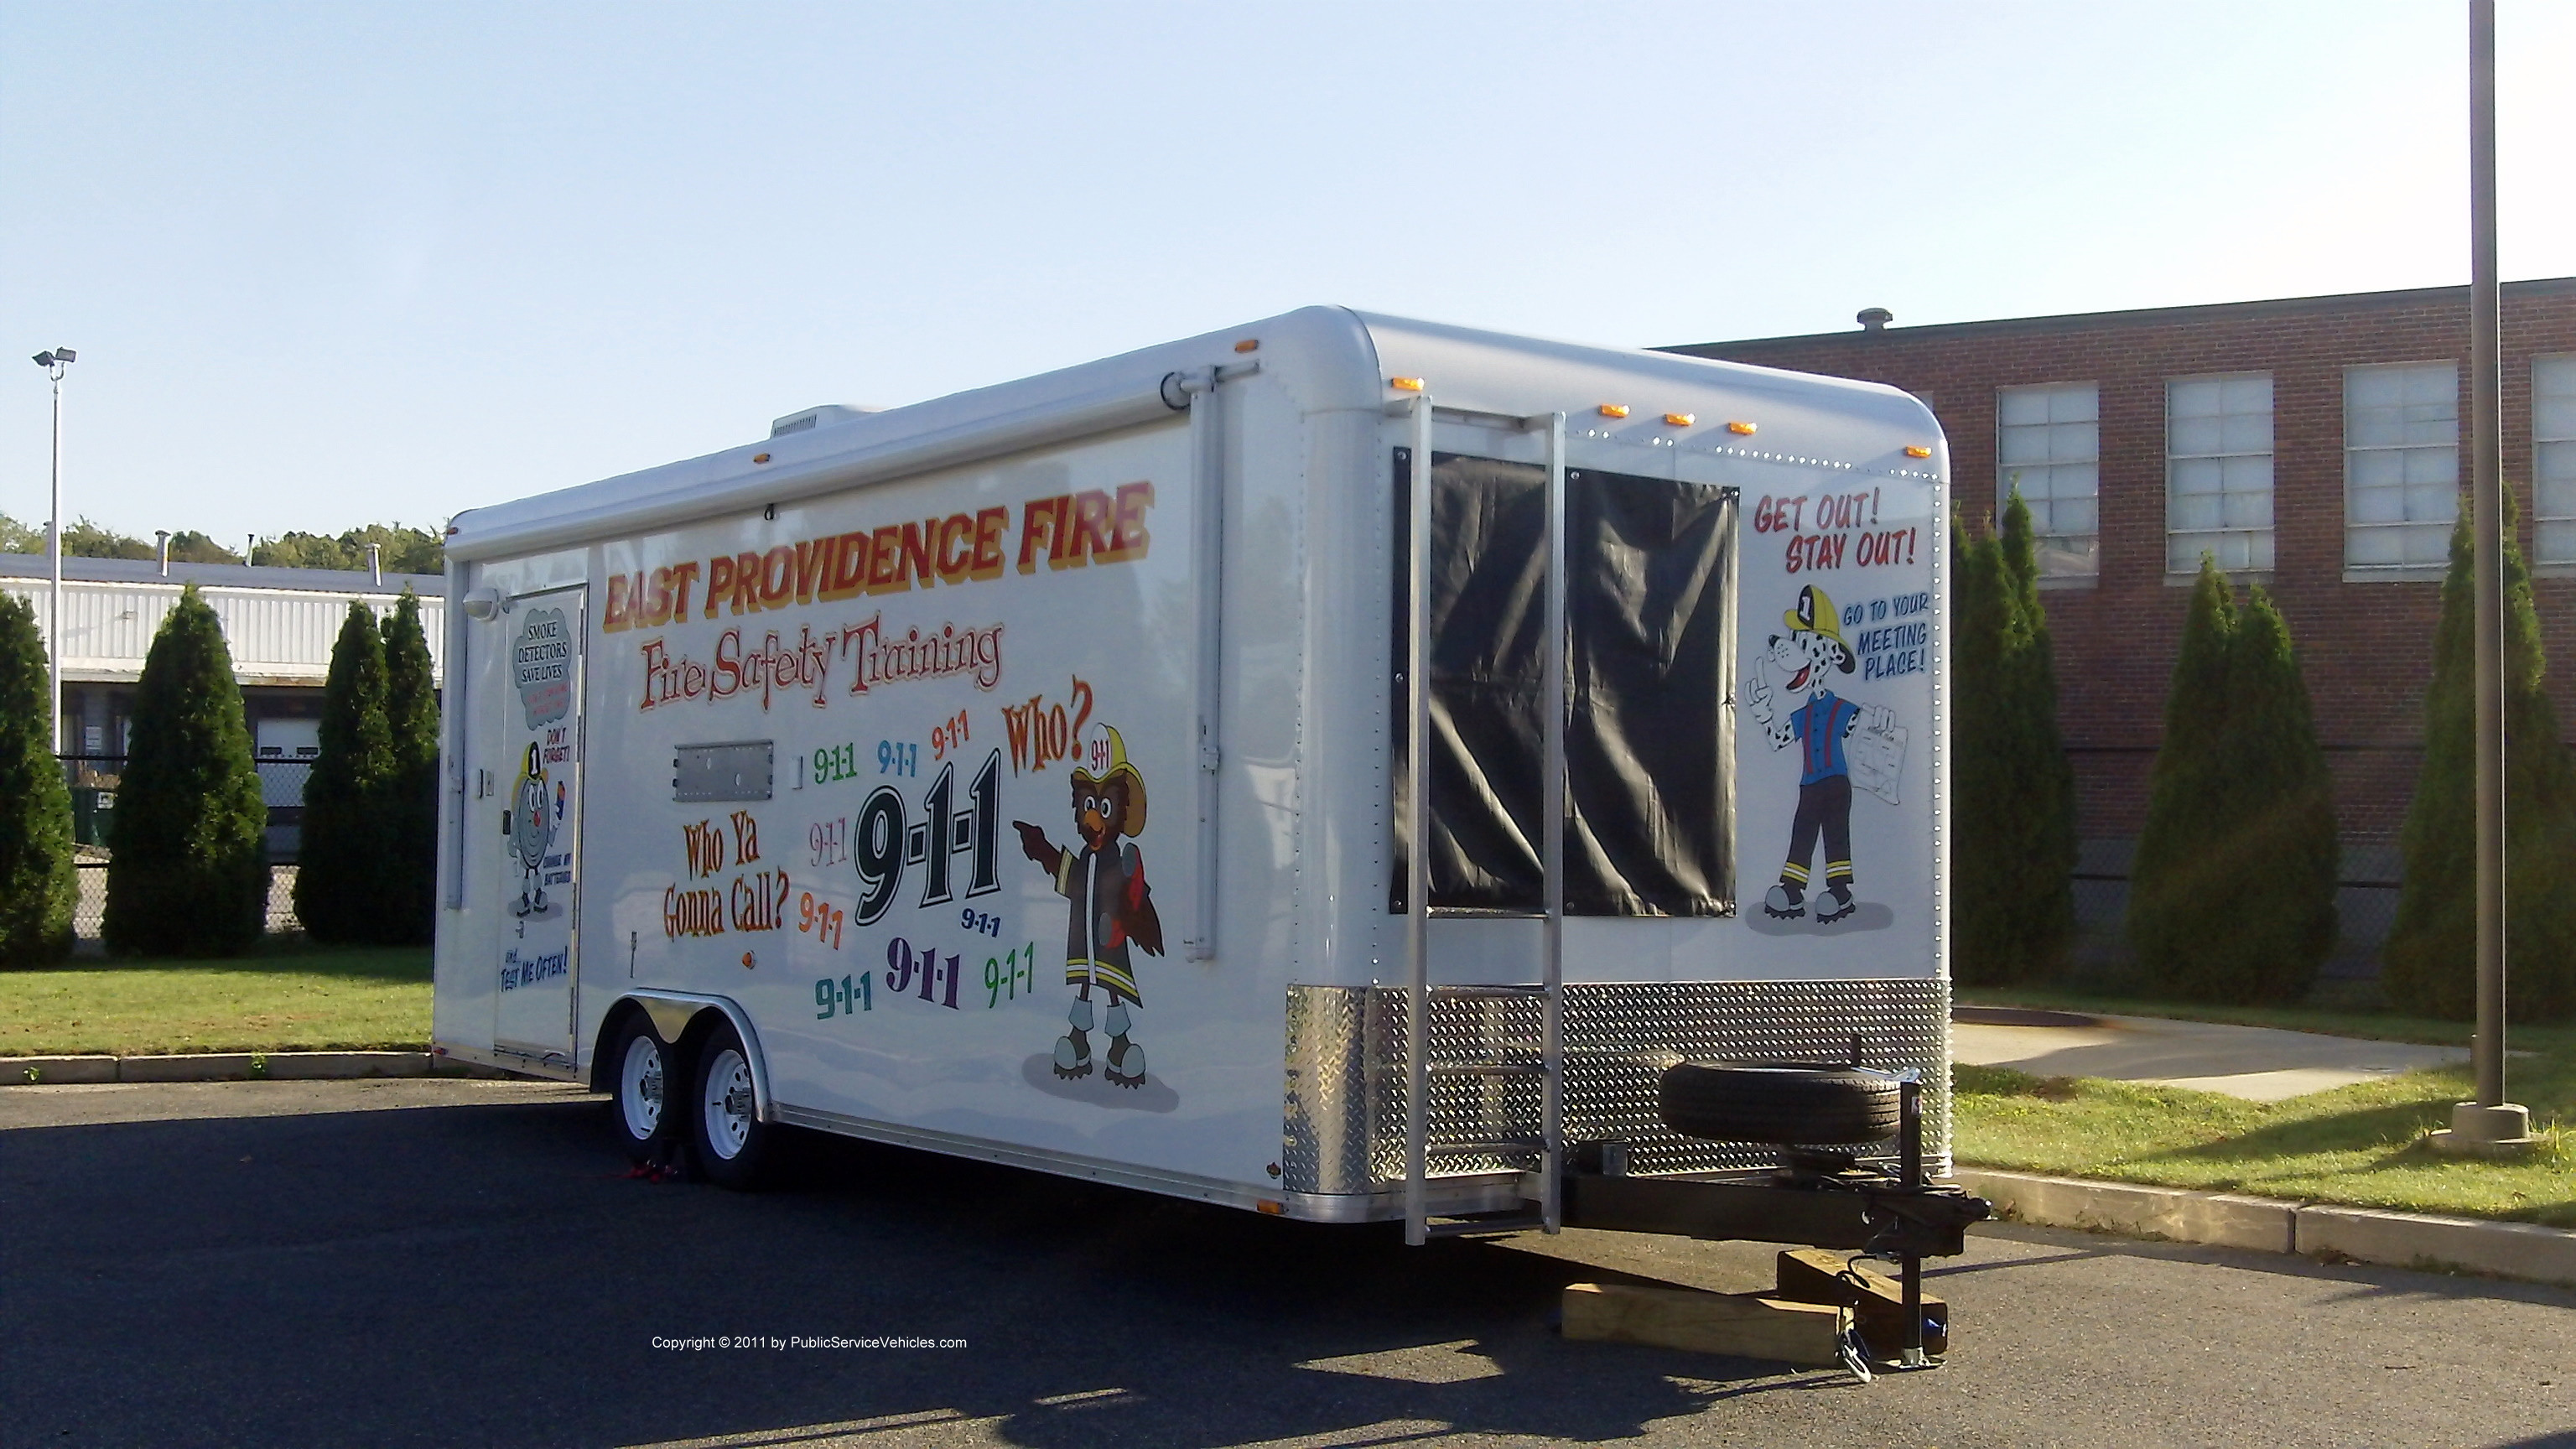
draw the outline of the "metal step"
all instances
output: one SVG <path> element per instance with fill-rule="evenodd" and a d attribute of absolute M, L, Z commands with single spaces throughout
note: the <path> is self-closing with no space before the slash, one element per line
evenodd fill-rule
<path fill-rule="evenodd" d="M 1547 1226 L 1543 1216 L 1533 1214 L 1471 1219 L 1435 1220 L 1426 1224 L 1426 1235 L 1433 1238 L 1515 1233 L 1543 1229 Z"/>
<path fill-rule="evenodd" d="M 1536 1060 L 1501 1062 L 1435 1062 L 1428 1065 L 1432 1076 L 1523 1078 L 1543 1078 L 1547 1070 L 1546 1063 Z"/>
<path fill-rule="evenodd" d="M 1433 985 L 1427 988 L 1432 996 L 1467 999 L 1486 998 L 1514 999 L 1543 998 L 1548 994 L 1548 988 L 1542 985 L 1473 984 Z"/>
<path fill-rule="evenodd" d="M 1545 1154 L 1546 1142 L 1538 1138 L 1494 1138 L 1425 1142 L 1425 1155 L 1431 1157 L 1486 1156 L 1521 1156 Z"/>

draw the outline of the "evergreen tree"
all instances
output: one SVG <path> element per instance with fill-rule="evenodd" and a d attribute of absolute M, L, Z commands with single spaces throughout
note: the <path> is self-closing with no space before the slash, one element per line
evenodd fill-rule
<path fill-rule="evenodd" d="M 324 692 L 318 752 L 304 787 L 303 825 L 294 895 L 298 918 L 312 938 L 332 944 L 371 941 L 382 932 L 384 857 L 389 835 L 382 817 L 393 754 L 387 721 L 387 662 L 383 638 L 374 614 L 361 602 L 351 601 L 335 645 Z"/>
<path fill-rule="evenodd" d="M 2401 832 L 2403 879 L 2397 916 L 2383 955 L 2383 983 L 2393 1005 L 2415 1014 L 2470 1020 L 2475 1010 L 2474 655 L 2473 551 L 2470 502 L 2463 498 L 2453 533 L 2426 701 L 2426 740 L 2417 788 Z M 2507 754 L 2507 1005 L 2518 1022 L 2576 1015 L 2576 813 L 2576 773 L 2542 684 L 2545 668 L 2531 586 L 2512 524 L 2516 509 L 2507 490 L 2503 547 Z"/>
<path fill-rule="evenodd" d="M 1952 656 L 1955 741 L 1953 911 L 1953 974 L 1964 984 L 1991 984 L 2050 976 L 2063 968 L 2073 932 L 2072 872 L 2075 852 L 2072 777 L 2058 730 L 2051 644 L 2039 593 L 2029 514 L 2016 490 L 2007 503 L 2003 533 L 1979 536 L 1954 518 Z"/>
<path fill-rule="evenodd" d="M 78 893 L 69 793 L 46 726 L 51 709 L 47 658 L 31 601 L 0 593 L 0 967 L 37 964 L 66 955 L 72 941 L 72 916 Z"/>
<path fill-rule="evenodd" d="M 2007 639 L 2005 689 L 2013 711 L 2016 847 L 2012 856 L 2019 874 L 2012 888 L 2020 925 L 2018 944 L 2025 975 L 2052 976 L 2063 970 L 2074 935 L 2073 873 L 2077 862 L 2074 779 L 2058 723 L 2053 644 L 2039 587 L 2031 515 L 2016 486 L 2008 497 L 1999 547 L 2000 572 L 2007 592 L 2013 628 Z"/>
<path fill-rule="evenodd" d="M 2257 587 L 2239 610 L 2225 576 L 2205 554 L 2187 619 L 2150 791 L 2149 812 L 2132 872 L 2128 929 L 2143 972 L 2156 988 L 2186 999 L 2242 1003 L 2294 1001 L 2304 996 L 2335 940 L 2339 856 L 2332 788 L 2287 624 L 2266 592 Z"/>
<path fill-rule="evenodd" d="M 1994 807 L 2011 795 L 2010 751 L 2000 744 L 2005 731 L 2001 679 L 2009 612 L 1997 541 L 1954 516 L 1951 529 L 1951 643 L 1954 753 L 1952 891 L 1953 977 L 1964 985 L 1989 985 L 2015 980 L 2020 974 L 2013 938 L 2008 836 L 1995 828 Z"/>
<path fill-rule="evenodd" d="M 136 693 L 130 743 L 113 816 L 104 939 L 114 952 L 207 956 L 240 954 L 264 933 L 270 876 L 263 842 L 266 815 L 238 688 L 219 622 L 191 583 L 154 637 Z"/>
<path fill-rule="evenodd" d="M 407 586 L 382 626 L 387 667 L 387 719 L 390 753 L 385 802 L 379 811 L 389 833 L 384 854 L 387 881 L 380 894 L 384 911 L 382 939 L 394 944 L 430 941 L 434 924 L 437 797 L 440 716 L 431 658 L 422 626 L 418 599 Z"/>
<path fill-rule="evenodd" d="M 2222 893 L 2228 865 L 2218 858 L 2228 823 L 2226 727 L 2230 647 L 2237 621 L 2230 584 L 2205 553 L 2189 604 L 2166 707 L 2163 734 L 2150 777 L 2148 807 L 2131 870 L 2126 930 L 2144 976 L 2160 986 L 2188 994 L 2201 954 L 2210 947 L 2208 915 L 2199 906 Z"/>
<path fill-rule="evenodd" d="M 2257 586 L 2239 615 L 2229 654 L 2227 894 L 2209 901 L 2207 931 L 2215 940 L 2200 958 L 2205 998 L 2242 1002 L 2294 1002 L 2305 997 L 2337 937 L 2336 887 L 2340 862 L 2332 780 L 2316 733 L 2308 694 L 2286 623 L 2266 591 Z"/>

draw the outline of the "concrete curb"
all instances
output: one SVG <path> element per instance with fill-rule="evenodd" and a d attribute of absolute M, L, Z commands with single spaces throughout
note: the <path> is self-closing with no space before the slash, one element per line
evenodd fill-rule
<path fill-rule="evenodd" d="M 161 1083 L 260 1080 L 323 1080 L 440 1075 L 508 1077 L 516 1074 L 444 1060 L 422 1051 L 291 1051 L 268 1053 L 212 1053 L 147 1056 L 72 1055 L 0 1058 L 0 1086 L 115 1083 Z"/>
<path fill-rule="evenodd" d="M 2525 1223 L 2500 1222 L 1962 1167 L 1953 1176 L 1962 1187 L 1993 1202 L 1999 1215 L 2027 1223 L 2174 1241 L 2323 1257 L 2407 1268 L 2456 1271 L 2576 1288 L 2576 1232 Z"/>
<path fill-rule="evenodd" d="M 1962 1168 L 1954 1176 L 1968 1190 L 1993 1202 L 1998 1213 L 2029 1223 L 2272 1252 L 2295 1252 L 2297 1204 L 2283 1200 Z"/>

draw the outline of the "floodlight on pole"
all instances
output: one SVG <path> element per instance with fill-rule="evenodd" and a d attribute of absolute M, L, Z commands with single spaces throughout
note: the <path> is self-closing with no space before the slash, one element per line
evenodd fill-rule
<path fill-rule="evenodd" d="M 49 680 L 49 736 L 57 754 L 63 749 L 61 662 L 62 518 L 62 383 L 66 370 L 78 357 L 74 350 L 60 346 L 36 354 L 32 360 L 46 371 L 52 388 L 51 507 L 47 549 L 49 569 L 49 615 L 47 629 Z"/>

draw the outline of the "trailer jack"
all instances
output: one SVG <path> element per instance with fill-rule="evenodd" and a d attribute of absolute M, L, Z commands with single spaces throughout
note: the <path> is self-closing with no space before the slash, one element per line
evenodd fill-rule
<path fill-rule="evenodd" d="M 1893 1176 L 1861 1166 L 1850 1153 L 1792 1149 L 1781 1168 L 1768 1173 L 1625 1176 L 1618 1144 L 1586 1144 L 1564 1181 L 1564 1222 L 1569 1226 L 1717 1240 L 1749 1240 L 1848 1250 L 1899 1265 L 1903 1312 L 1897 1367 L 1932 1367 L 1938 1362 L 1925 1351 L 1921 1259 L 1961 1253 L 1967 1226 L 1992 1217 L 1991 1204 L 1959 1187 L 1930 1183 L 1923 1166 L 1920 1082 L 1903 1083 L 1899 1170 Z"/>

